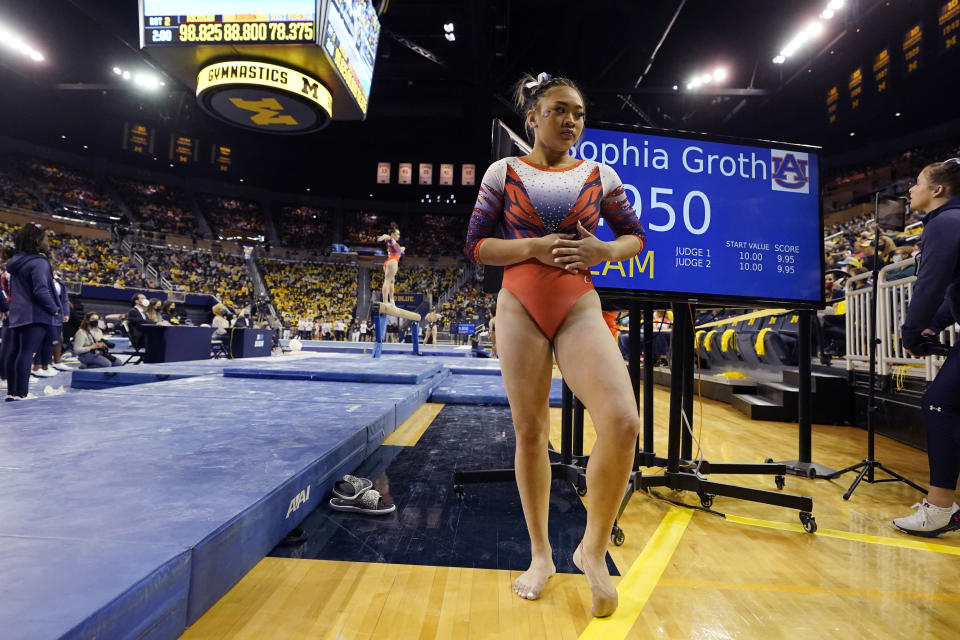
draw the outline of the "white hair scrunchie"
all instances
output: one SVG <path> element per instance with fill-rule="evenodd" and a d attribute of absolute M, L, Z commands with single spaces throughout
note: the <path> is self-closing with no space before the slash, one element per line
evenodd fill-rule
<path fill-rule="evenodd" d="M 547 82 L 552 79 L 551 75 L 545 72 L 542 72 L 537 76 L 536 80 L 525 83 L 524 87 L 529 90 L 534 89 Z"/>

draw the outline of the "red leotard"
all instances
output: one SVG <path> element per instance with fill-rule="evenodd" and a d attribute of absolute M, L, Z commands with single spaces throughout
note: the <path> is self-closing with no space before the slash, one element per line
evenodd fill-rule
<path fill-rule="evenodd" d="M 386 241 L 387 246 L 387 250 L 388 256 L 386 261 L 395 260 L 399 261 L 400 257 L 404 254 L 399 244 L 391 237 L 388 237 Z"/>
<path fill-rule="evenodd" d="M 594 233 L 602 215 L 617 236 L 631 234 L 638 238 L 638 253 L 644 248 L 645 234 L 633 209 L 626 198 L 623 186 L 613 169 L 600 163 L 584 160 L 562 169 L 543 168 L 519 158 L 506 158 L 492 164 L 484 176 L 468 230 L 466 253 L 473 261 L 480 262 L 479 247 L 487 237 L 501 237 L 506 239 L 542 237 L 554 233 L 578 233 L 576 227 L 578 220 L 589 232 Z M 577 274 L 531 259 L 505 268 L 502 286 L 516 296 L 547 338 L 552 340 L 569 311 L 580 297 L 594 287 L 588 272 Z"/>

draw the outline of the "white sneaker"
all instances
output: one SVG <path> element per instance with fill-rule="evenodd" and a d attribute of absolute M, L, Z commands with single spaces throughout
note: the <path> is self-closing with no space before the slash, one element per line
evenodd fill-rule
<path fill-rule="evenodd" d="M 948 531 L 960 529 L 960 507 L 955 503 L 949 508 L 938 507 L 923 499 L 922 503 L 915 504 L 911 507 L 918 510 L 910 516 L 893 520 L 893 524 L 900 530 L 910 534 L 925 537 L 936 537 L 940 534 Z"/>
<path fill-rule="evenodd" d="M 50 369 L 42 369 L 30 372 L 32 376 L 43 378 L 48 377 L 52 377 L 57 375 L 57 371 Z"/>
<path fill-rule="evenodd" d="M 61 362 L 62 363 L 55 363 L 50 366 L 59 371 L 72 371 L 72 368 L 66 364 Z"/>

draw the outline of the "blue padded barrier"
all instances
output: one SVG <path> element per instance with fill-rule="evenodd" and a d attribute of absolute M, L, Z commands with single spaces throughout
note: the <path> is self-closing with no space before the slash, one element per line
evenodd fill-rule
<path fill-rule="evenodd" d="M 320 358 L 316 359 L 277 363 L 267 362 L 225 368 L 222 373 L 226 377 L 262 378 L 269 379 L 332 381 L 373 383 L 420 384 L 441 372 L 442 365 L 417 359 L 367 360 L 341 358 Z"/>
<path fill-rule="evenodd" d="M 49 537 L 0 536 L 0 636 L 22 640 L 115 638 L 174 639 L 185 631 L 190 575 L 190 552 L 180 545 L 165 543 L 144 544 L 74 539 L 66 527 L 35 532 Z"/>
<path fill-rule="evenodd" d="M 430 399 L 430 402 L 452 404 L 483 404 L 507 406 L 508 401 L 502 378 L 498 377 L 482 375 L 453 375 L 437 387 Z M 562 403 L 562 379 L 552 379 L 549 400 L 550 407 L 559 407 Z"/>

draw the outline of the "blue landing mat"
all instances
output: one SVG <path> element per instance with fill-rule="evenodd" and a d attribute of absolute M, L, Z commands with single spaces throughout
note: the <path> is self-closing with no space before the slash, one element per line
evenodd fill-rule
<path fill-rule="evenodd" d="M 430 398 L 430 402 L 459 405 L 468 404 L 500 405 L 508 406 L 508 401 L 501 376 L 497 377 L 485 375 L 452 375 L 438 386 Z M 550 407 L 560 407 L 562 403 L 562 380 L 556 378 L 552 380 L 549 401 Z"/>
<path fill-rule="evenodd" d="M 450 376 L 444 372 L 420 385 L 363 383 L 351 384 L 305 380 L 268 380 L 257 378 L 228 378 L 220 376 L 205 376 L 158 382 L 153 384 L 100 390 L 96 393 L 119 398 L 149 396 L 161 398 L 203 398 L 207 405 L 214 406 L 220 401 L 233 404 L 250 400 L 269 401 L 286 411 L 289 405 L 339 403 L 348 404 L 348 410 L 355 411 L 362 406 L 395 404 L 395 414 L 383 426 L 383 434 L 368 428 L 368 445 L 375 447 L 379 444 L 428 400 L 433 391 Z M 299 410 L 312 411 L 312 407 Z"/>
<path fill-rule="evenodd" d="M 33 538 L 0 536 L 0 627 L 4 630 L 3 637 L 21 640 L 80 639 L 118 637 L 117 629 L 129 630 L 130 638 L 176 638 L 186 627 L 191 553 L 178 545 L 116 543 L 59 537 Z M 127 588 L 142 581 L 149 581 L 150 588 Z M 55 528 L 45 533 L 62 536 L 69 533 Z M 102 611 L 102 615 L 90 616 L 96 610 Z"/>
<path fill-rule="evenodd" d="M 229 377 L 294 380 L 331 381 L 406 384 L 420 384 L 441 373 L 442 365 L 417 359 L 405 359 L 395 358 L 388 361 L 358 358 L 335 358 L 331 357 L 287 362 L 261 362 L 224 368 L 223 375 Z"/>
<path fill-rule="evenodd" d="M 238 366 L 242 364 L 253 365 L 275 361 L 282 362 L 312 362 L 320 358 L 289 356 L 285 358 L 266 357 L 243 359 L 211 359 L 152 364 L 131 364 L 120 367 L 85 369 L 73 371 L 71 386 L 76 389 L 105 389 L 122 386 L 136 385 L 160 381 L 211 375 L 221 375 L 225 368 Z"/>
<path fill-rule="evenodd" d="M 41 617 L 52 637 L 96 628 L 98 637 L 175 637 L 214 603 L 325 497 L 335 478 L 358 467 L 394 415 L 398 403 L 392 399 L 361 406 L 335 402 L 281 403 L 267 397 L 219 402 L 188 394 L 168 397 L 131 393 L 119 403 L 120 392 L 81 393 L 3 405 L 0 449 L 0 536 L 33 541 L 29 568 L 43 580 L 23 581 L 18 558 L 25 553 L 0 544 L 0 629 L 31 630 Z M 85 575 L 93 575 L 99 589 L 78 588 Z M 169 563 L 187 552 L 189 571 Z M 74 546 L 62 551 L 44 540 L 70 541 Z M 72 549 L 96 549 L 96 561 Z M 157 625 L 144 631 L 150 610 Z M 409 385 L 410 393 L 427 392 Z M 102 571 L 90 574 L 95 563 Z"/>
<path fill-rule="evenodd" d="M 307 340 L 301 341 L 302 351 L 337 353 L 364 354 L 372 359 L 374 342 L 344 342 Z M 458 347 L 451 345 L 424 345 L 420 344 L 421 356 L 471 357 L 472 349 L 467 346 Z M 406 355 L 413 356 L 412 344 L 406 343 L 383 343 L 382 354 Z M 289 341 L 285 340 L 280 342 L 284 348 L 288 347 Z"/>
<path fill-rule="evenodd" d="M 224 368 L 235 365 L 236 361 L 204 360 L 164 364 L 127 365 L 122 367 L 101 368 L 77 370 L 72 372 L 71 387 L 77 389 L 103 389 L 121 386 L 136 385 L 160 381 L 216 374 L 220 375 Z"/>

